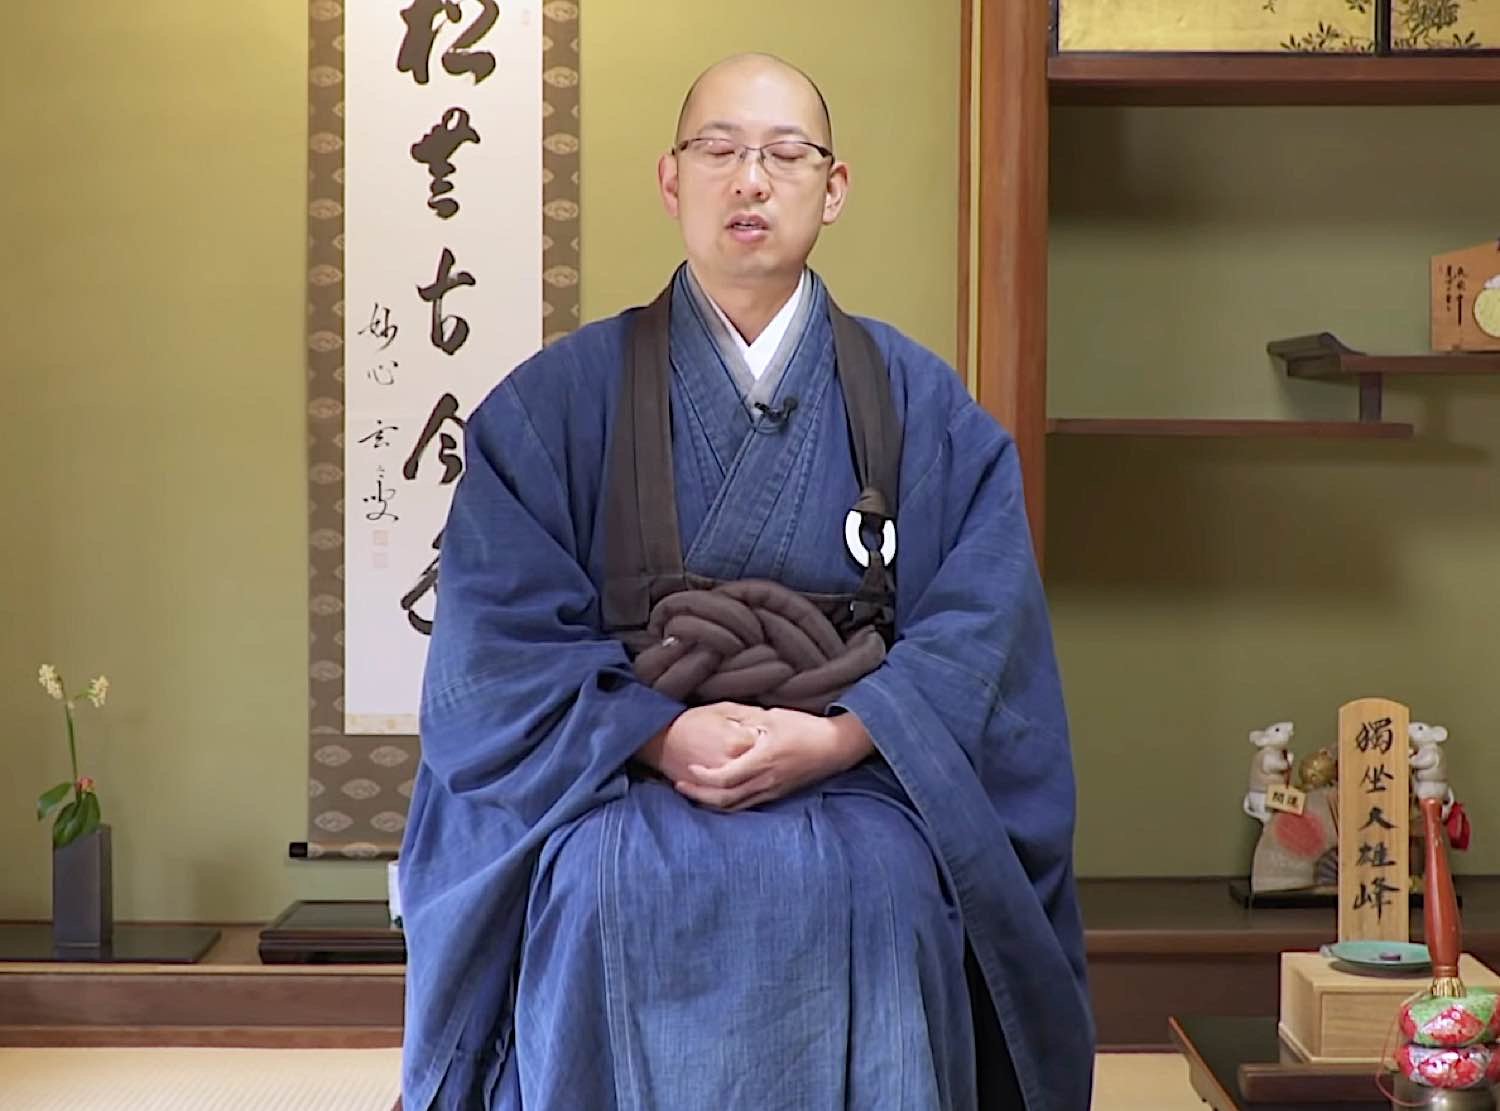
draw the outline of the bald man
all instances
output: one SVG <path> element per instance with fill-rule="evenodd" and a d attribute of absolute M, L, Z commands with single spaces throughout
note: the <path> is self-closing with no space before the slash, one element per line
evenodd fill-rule
<path fill-rule="evenodd" d="M 681 231 L 685 259 L 652 303 L 580 329 L 512 371 L 468 419 L 466 465 L 444 534 L 422 709 L 422 757 L 400 859 L 409 961 L 403 1087 L 406 1110 L 496 1108 L 577 1111 L 927 1111 L 1086 1111 L 1094 1047 L 1071 859 L 1075 795 L 1067 728 L 1046 607 L 1030 548 L 1015 447 L 944 362 L 885 324 L 844 314 L 806 262 L 822 228 L 837 221 L 850 185 L 822 95 L 801 71 L 766 55 L 740 55 L 710 68 L 693 85 L 657 171 L 662 203 Z"/>

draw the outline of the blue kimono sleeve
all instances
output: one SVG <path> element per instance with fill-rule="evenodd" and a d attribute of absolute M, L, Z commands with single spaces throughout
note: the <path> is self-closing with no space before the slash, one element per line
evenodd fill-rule
<path fill-rule="evenodd" d="M 923 473 L 904 477 L 898 524 L 896 641 L 881 666 L 852 687 L 836 705 L 857 715 L 934 836 L 959 896 L 968 939 L 985 978 L 1029 1108 L 1083 1111 L 1089 1106 L 1093 1045 L 1081 923 L 1071 865 L 1076 802 L 1068 731 L 1047 609 L 1031 546 L 1016 450 L 1008 434 L 984 411 L 967 399 L 953 409 L 937 446 L 922 444 L 920 429 L 908 430 L 908 455 L 926 452 Z"/>
<path fill-rule="evenodd" d="M 505 808 L 525 827 L 534 826 L 568 790 L 602 790 L 634 752 L 684 707 L 637 681 L 622 643 L 603 634 L 597 591 L 582 564 L 564 482 L 510 379 L 503 382 L 467 423 L 465 472 L 454 495 L 441 545 L 435 622 L 424 675 L 421 725 L 423 758 L 452 795 Z"/>
<path fill-rule="evenodd" d="M 566 485 L 558 471 L 563 449 L 549 450 L 509 378 L 478 407 L 466 426 L 466 468 L 453 497 L 441 545 L 435 620 L 427 656 L 420 713 L 421 760 L 401 854 L 401 889 L 408 955 L 403 1091 L 408 1109 L 427 1109 L 437 1088 L 462 1093 L 490 1085 L 509 1048 L 511 992 L 532 869 L 543 843 L 557 829 L 626 792 L 625 763 L 684 707 L 637 681 L 622 643 L 603 634 L 597 592 L 582 563 Z"/>

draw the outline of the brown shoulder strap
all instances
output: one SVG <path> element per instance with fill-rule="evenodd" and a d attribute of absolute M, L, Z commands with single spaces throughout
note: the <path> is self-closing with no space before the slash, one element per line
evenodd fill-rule
<path fill-rule="evenodd" d="M 846 525 L 846 544 L 866 569 L 845 620 L 854 628 L 874 626 L 888 645 L 894 641 L 895 609 L 894 571 L 881 552 L 887 542 L 895 542 L 902 432 L 892 401 L 888 371 L 872 336 L 863 326 L 842 311 L 829 297 L 829 312 L 834 334 L 838 372 L 845 401 L 851 443 L 861 489 L 850 515 L 850 524 L 856 526 L 852 535 Z"/>
<path fill-rule="evenodd" d="M 606 574 L 602 601 L 605 628 L 642 628 L 650 616 L 653 582 L 666 577 L 665 593 L 685 586 L 671 449 L 669 389 L 670 385 L 669 314 L 673 284 L 637 315 L 626 350 L 605 480 Z"/>
<path fill-rule="evenodd" d="M 883 497 L 884 505 L 880 507 L 855 505 L 857 510 L 880 513 L 893 521 L 898 514 L 899 472 L 902 432 L 893 404 L 888 371 L 872 336 L 862 325 L 842 311 L 829 296 L 828 305 L 834 336 L 837 368 L 846 408 L 851 442 L 862 492 L 875 491 Z"/>

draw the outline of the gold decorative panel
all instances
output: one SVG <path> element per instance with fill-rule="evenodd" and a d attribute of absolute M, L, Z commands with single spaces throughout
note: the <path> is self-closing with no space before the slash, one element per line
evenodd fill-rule
<path fill-rule="evenodd" d="M 1500 0 L 1392 0 L 1390 44 L 1394 52 L 1413 51 L 1495 49 L 1500 48 Z"/>
<path fill-rule="evenodd" d="M 1374 52 L 1376 41 L 1376 0 L 1058 0 L 1058 48 L 1062 51 L 1155 52 Z"/>

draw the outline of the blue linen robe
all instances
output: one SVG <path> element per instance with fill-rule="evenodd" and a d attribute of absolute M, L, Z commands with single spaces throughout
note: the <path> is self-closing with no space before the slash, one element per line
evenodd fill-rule
<path fill-rule="evenodd" d="M 837 701 L 868 728 L 879 755 L 846 773 L 749 813 L 721 814 L 626 772 L 631 755 L 684 708 L 636 681 L 621 643 L 601 631 L 604 469 L 633 311 L 583 328 L 528 360 L 496 388 L 468 421 L 466 465 L 443 537 L 436 612 L 422 699 L 422 757 L 400 859 L 408 964 L 403 1090 L 406 1108 L 754 1109 L 972 1109 L 979 1104 L 965 950 L 980 970 L 1028 1111 L 1086 1111 L 1091 1086 L 1093 1038 L 1071 861 L 1075 787 L 1047 611 L 1031 553 L 1014 445 L 943 362 L 887 326 L 864 320 L 885 359 L 902 428 L 894 644 L 885 662 Z M 858 496 L 822 283 L 771 399 L 798 398 L 795 416 L 778 425 L 752 417 L 679 273 L 671 323 L 671 419 L 679 521 L 688 571 L 717 579 L 769 577 L 801 591 L 852 591 L 861 571 L 844 546 L 843 517 Z"/>

